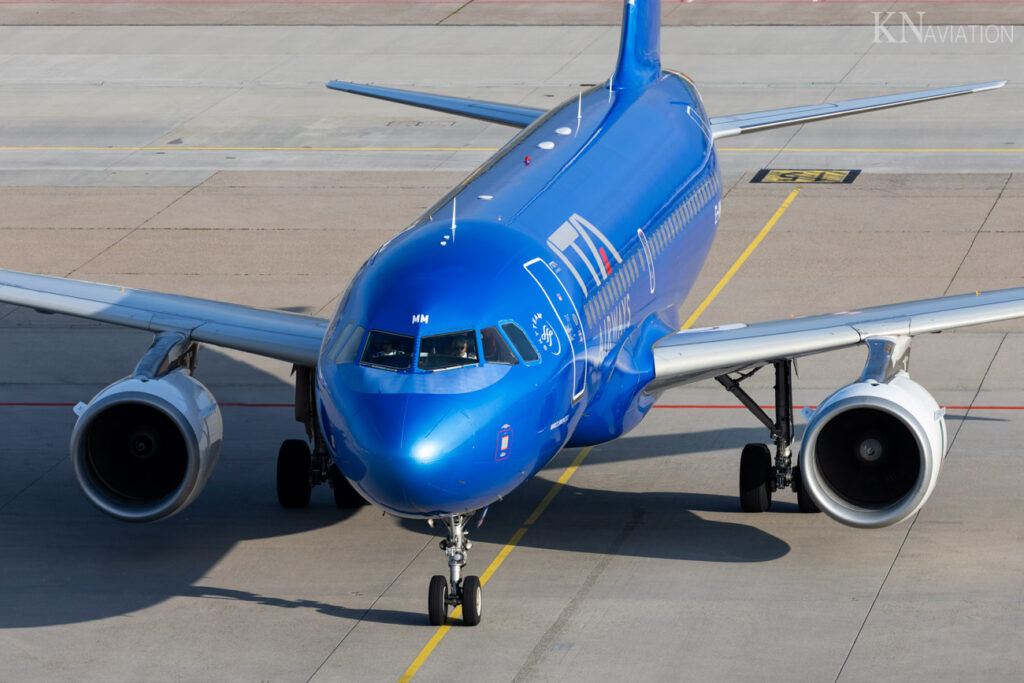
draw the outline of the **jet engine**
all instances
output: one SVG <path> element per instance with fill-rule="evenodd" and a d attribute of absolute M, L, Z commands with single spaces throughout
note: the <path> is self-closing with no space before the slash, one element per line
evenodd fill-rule
<path fill-rule="evenodd" d="M 125 521 L 153 521 L 173 515 L 191 503 L 203 489 L 218 459 L 222 438 L 222 420 L 218 405 L 209 391 L 183 369 L 176 369 L 155 378 L 136 376 L 123 379 L 107 387 L 82 408 L 71 438 L 71 456 L 77 480 L 89 500 L 105 513 Z"/>
<path fill-rule="evenodd" d="M 871 379 L 849 384 L 836 391 L 821 404 L 808 425 L 799 458 L 801 475 L 807 492 L 822 511 L 841 523 L 860 528 L 876 528 L 899 523 L 918 511 L 933 491 L 947 446 L 943 410 L 924 388 L 900 372 L 884 383 Z"/>

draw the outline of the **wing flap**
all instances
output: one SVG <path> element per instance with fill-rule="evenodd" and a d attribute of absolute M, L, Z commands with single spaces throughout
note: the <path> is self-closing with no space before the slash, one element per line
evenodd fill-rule
<path fill-rule="evenodd" d="M 284 312 L 259 309 L 228 303 L 48 276 L 0 270 L 0 302 L 29 307 L 43 312 L 64 314 L 154 332 L 175 331 L 185 333 L 196 341 L 253 353 L 307 366 L 315 366 L 327 324 L 327 320 Z"/>
<path fill-rule="evenodd" d="M 655 379 L 646 387 L 650 391 L 761 365 L 777 360 L 794 358 L 853 346 L 875 337 L 898 335 L 910 336 L 1024 317 L 1024 287 L 987 292 L 931 299 L 802 318 L 765 322 L 748 325 L 682 331 L 666 337 L 654 345 Z"/>
<path fill-rule="evenodd" d="M 927 90 L 814 105 L 809 105 L 710 118 L 713 139 L 739 135 L 784 126 L 860 113 L 999 88 L 1005 85 L 1006 81 L 983 83 Z"/>
<path fill-rule="evenodd" d="M 331 81 L 325 85 L 331 89 L 352 93 L 476 119 L 521 128 L 527 127 L 546 112 L 543 110 L 485 101 L 411 91 L 339 81 Z"/>

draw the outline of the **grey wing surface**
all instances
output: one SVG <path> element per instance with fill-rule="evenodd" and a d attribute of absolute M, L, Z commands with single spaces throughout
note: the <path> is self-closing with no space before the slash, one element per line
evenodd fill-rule
<path fill-rule="evenodd" d="M 1002 87 L 1006 81 L 1000 81 L 919 91 L 892 95 L 857 99 L 838 102 L 763 111 L 710 118 L 712 137 L 716 139 L 784 126 L 854 114 L 931 100 L 968 94 Z"/>
<path fill-rule="evenodd" d="M 880 337 L 907 337 L 973 325 L 1024 317 L 1024 287 L 903 303 L 803 318 L 682 331 L 665 337 L 653 346 L 655 377 L 646 387 L 649 391 L 752 368 L 779 360 L 790 359 L 852 346 Z"/>
<path fill-rule="evenodd" d="M 315 365 L 327 324 L 327 320 L 285 312 L 265 310 L 215 301 L 48 276 L 0 270 L 0 302 L 33 308 L 41 312 L 58 313 L 154 332 L 179 332 L 196 341 L 239 350 L 311 367 Z"/>

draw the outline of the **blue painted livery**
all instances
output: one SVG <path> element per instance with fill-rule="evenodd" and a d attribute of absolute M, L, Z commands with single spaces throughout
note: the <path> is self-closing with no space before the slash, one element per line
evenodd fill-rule
<path fill-rule="evenodd" d="M 326 334 L 317 373 L 318 403 L 322 428 L 338 467 L 362 494 L 398 516 L 435 517 L 477 510 L 504 496 L 544 466 L 562 447 L 594 444 L 613 439 L 636 426 L 655 400 L 642 390 L 653 376 L 652 343 L 678 328 L 677 308 L 694 282 L 713 240 L 720 210 L 721 182 L 707 115 L 693 85 L 681 74 L 659 70 L 654 79 L 597 86 L 536 119 L 490 160 L 369 259 L 350 285 Z M 515 365 L 480 362 L 442 370 L 421 369 L 416 361 L 399 370 L 366 363 L 366 344 L 373 330 L 416 339 L 411 361 L 420 359 L 425 336 L 469 331 L 475 336 L 502 323 L 518 326 L 540 358 L 530 362 L 519 348 Z M 501 434 L 512 434 L 511 445 L 497 458 L 495 444 Z M 340 355 L 342 334 L 356 352 Z M 500 328 L 509 345 L 517 347 L 506 328 Z"/>

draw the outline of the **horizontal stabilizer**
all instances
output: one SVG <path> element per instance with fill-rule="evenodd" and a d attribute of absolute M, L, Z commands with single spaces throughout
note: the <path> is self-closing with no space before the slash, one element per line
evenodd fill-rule
<path fill-rule="evenodd" d="M 332 81 L 326 84 L 328 88 L 424 108 L 521 128 L 528 126 L 545 113 L 544 110 L 456 97 L 439 95 L 339 81 Z"/>
<path fill-rule="evenodd" d="M 784 126 L 899 106 L 919 102 L 973 93 L 1002 87 L 1006 81 L 984 83 L 927 90 L 900 94 L 850 100 L 839 102 L 795 107 L 710 118 L 713 138 L 717 139 Z"/>

